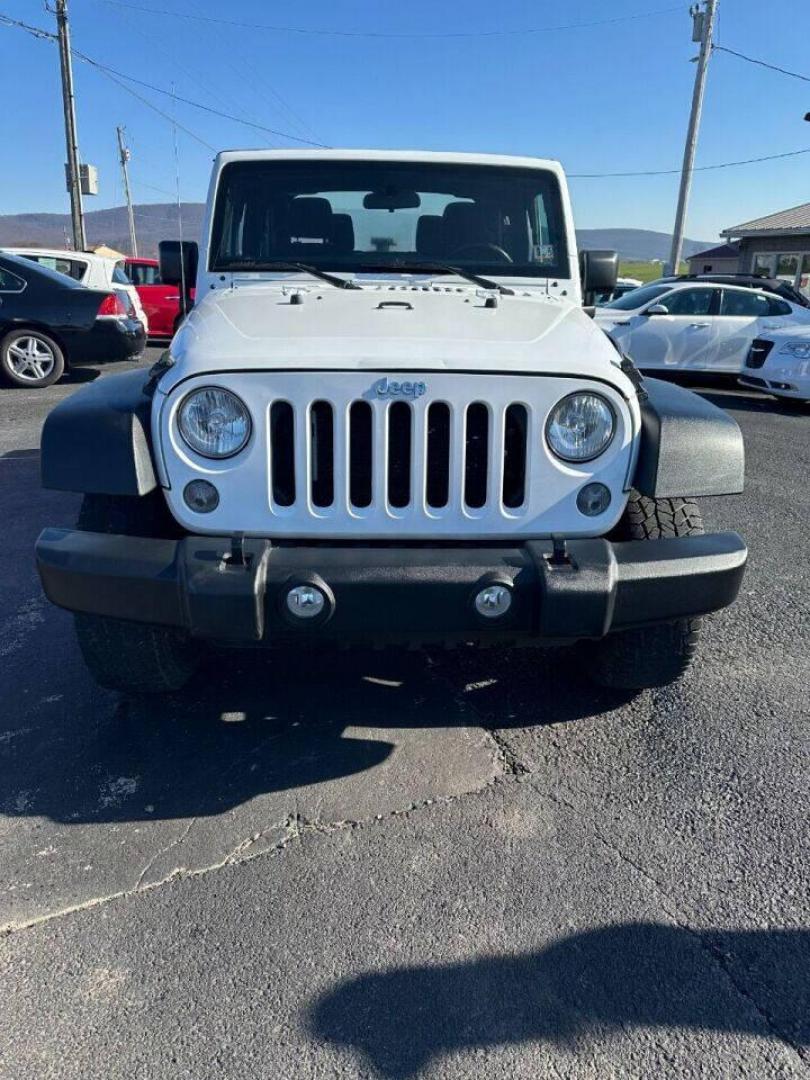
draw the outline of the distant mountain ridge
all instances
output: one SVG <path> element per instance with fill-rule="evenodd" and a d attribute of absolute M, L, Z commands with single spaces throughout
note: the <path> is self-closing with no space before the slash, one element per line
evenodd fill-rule
<path fill-rule="evenodd" d="M 33 246 L 59 248 L 70 247 L 71 223 L 69 215 L 28 213 L 16 215 L 0 215 L 0 246 Z M 159 240 L 178 239 L 180 231 L 177 204 L 137 204 L 134 208 L 136 233 L 140 255 L 156 258 Z M 104 245 L 126 253 L 130 250 L 128 219 L 125 206 L 87 212 L 85 219 L 88 246 Z M 201 203 L 181 203 L 182 235 L 186 239 L 199 239 L 205 206 Z"/>
<path fill-rule="evenodd" d="M 613 228 L 576 230 L 579 248 L 604 248 L 617 250 L 623 260 L 668 260 L 671 239 L 668 234 L 644 229 Z M 70 215 L 29 213 L 14 215 L 0 215 L 0 247 L 32 245 L 61 248 L 69 246 L 70 228 Z M 134 207 L 139 254 L 156 257 L 158 242 L 163 239 L 178 239 L 179 233 L 177 204 L 138 204 Z M 104 244 L 123 252 L 130 250 L 126 207 L 104 209 L 85 214 L 88 245 Z M 183 237 L 195 240 L 200 235 L 204 210 L 203 203 L 181 203 Z M 697 241 L 686 239 L 684 243 L 684 258 L 711 246 L 717 241 Z"/>
<path fill-rule="evenodd" d="M 608 249 L 618 251 L 622 259 L 642 261 L 660 260 L 665 261 L 669 259 L 671 244 L 671 234 L 649 230 L 628 228 L 613 228 L 609 229 L 587 229 L 577 230 L 577 241 L 580 248 Z M 687 259 L 698 252 L 717 245 L 718 241 L 698 241 L 684 238 L 683 249 L 683 258 Z"/>

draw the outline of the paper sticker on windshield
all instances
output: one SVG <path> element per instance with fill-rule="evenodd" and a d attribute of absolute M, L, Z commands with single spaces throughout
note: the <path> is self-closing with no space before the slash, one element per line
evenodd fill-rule
<path fill-rule="evenodd" d="M 555 253 L 554 246 L 550 244 L 534 244 L 533 262 L 540 264 L 552 264 L 555 260 Z"/>

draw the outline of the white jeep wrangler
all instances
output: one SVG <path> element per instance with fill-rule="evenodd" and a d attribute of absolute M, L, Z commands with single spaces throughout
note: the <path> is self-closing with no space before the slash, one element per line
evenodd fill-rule
<path fill-rule="evenodd" d="M 578 253 L 566 181 L 559 163 L 544 160 L 461 154 L 325 151 L 222 152 L 214 164 L 202 245 L 161 245 L 162 280 L 196 290 L 196 304 L 162 359 L 150 370 L 105 377 L 61 403 L 48 417 L 41 444 L 44 486 L 85 493 L 77 528 L 47 528 L 36 543 L 39 569 L 47 597 L 74 612 L 82 655 L 100 684 L 135 692 L 179 689 L 198 665 L 204 645 L 405 642 L 562 644 L 587 641 L 587 673 L 601 683 L 635 689 L 668 683 L 681 675 L 694 653 L 701 616 L 733 602 L 747 560 L 744 543 L 736 533 L 704 534 L 695 497 L 741 491 L 744 448 L 733 419 L 687 390 L 641 377 L 582 308 L 583 297 L 615 285 L 614 253 Z"/>

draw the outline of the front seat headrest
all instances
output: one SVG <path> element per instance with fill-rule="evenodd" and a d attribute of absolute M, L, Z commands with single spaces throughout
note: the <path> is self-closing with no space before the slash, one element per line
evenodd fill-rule
<path fill-rule="evenodd" d="M 415 245 L 417 253 L 428 256 L 440 256 L 444 250 L 444 223 L 441 215 L 423 215 L 418 218 L 416 233 Z"/>
<path fill-rule="evenodd" d="M 333 214 L 332 219 L 331 248 L 336 252 L 342 254 L 349 254 L 354 251 L 355 243 L 354 229 L 351 214 Z"/>
<path fill-rule="evenodd" d="M 466 246 L 491 242 L 494 238 L 494 232 L 487 220 L 487 216 L 483 207 L 473 202 L 454 202 L 447 205 L 443 213 L 443 222 L 447 249 L 449 253 Z"/>
<path fill-rule="evenodd" d="M 289 235 L 292 242 L 299 243 L 309 241 L 316 241 L 325 242 L 331 238 L 333 215 L 330 203 L 327 199 L 319 197 L 297 197 L 290 203 L 289 224 Z"/>

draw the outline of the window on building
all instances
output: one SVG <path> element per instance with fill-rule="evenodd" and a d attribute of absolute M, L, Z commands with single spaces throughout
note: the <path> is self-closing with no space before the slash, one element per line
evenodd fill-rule
<path fill-rule="evenodd" d="M 800 255 L 796 254 L 780 254 L 777 259 L 775 276 L 779 279 L 794 285 L 799 268 Z"/>

